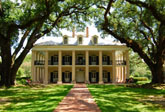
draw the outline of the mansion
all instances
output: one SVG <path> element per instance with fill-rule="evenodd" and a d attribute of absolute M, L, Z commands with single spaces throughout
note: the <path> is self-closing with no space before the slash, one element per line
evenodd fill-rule
<path fill-rule="evenodd" d="M 56 40 L 47 41 L 36 44 L 34 46 L 32 49 L 32 69 L 31 67 L 32 75 L 32 81 L 38 83 L 45 83 L 43 84 L 54 83 L 60 84 L 65 83 L 97 83 L 101 84 L 106 83 L 124 83 L 129 76 L 129 50 L 127 46 L 117 42 L 111 42 L 108 37 L 104 38 L 100 38 L 99 36 L 95 35 L 89 35 L 88 27 L 87 26 L 85 33 L 81 34 L 75 33 L 74 28 L 71 36 L 65 35 L 61 38 L 57 37 L 55 38 Z"/>

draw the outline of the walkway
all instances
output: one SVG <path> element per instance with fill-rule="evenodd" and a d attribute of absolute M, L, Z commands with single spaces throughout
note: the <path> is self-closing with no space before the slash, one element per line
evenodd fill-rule
<path fill-rule="evenodd" d="M 101 112 L 91 95 L 88 89 L 85 84 L 75 84 L 74 86 L 65 98 L 62 100 L 54 111 L 55 112 Z"/>

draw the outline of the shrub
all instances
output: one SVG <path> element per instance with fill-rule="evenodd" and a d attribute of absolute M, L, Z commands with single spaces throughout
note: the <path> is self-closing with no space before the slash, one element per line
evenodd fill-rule
<path fill-rule="evenodd" d="M 148 78 L 146 77 L 133 77 L 134 80 L 141 81 L 148 81 Z"/>

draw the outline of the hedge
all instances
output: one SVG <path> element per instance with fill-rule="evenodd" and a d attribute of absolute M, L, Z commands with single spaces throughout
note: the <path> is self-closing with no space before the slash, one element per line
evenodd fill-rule
<path fill-rule="evenodd" d="M 134 77 L 132 78 L 138 81 L 148 81 L 148 78 L 146 77 Z"/>

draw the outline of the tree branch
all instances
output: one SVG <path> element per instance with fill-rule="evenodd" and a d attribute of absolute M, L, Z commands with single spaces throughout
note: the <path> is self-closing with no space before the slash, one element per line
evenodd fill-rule
<path fill-rule="evenodd" d="M 109 22 L 108 21 L 107 15 L 110 10 L 110 8 L 112 4 L 112 0 L 111 0 L 108 5 L 106 10 L 104 14 L 104 19 L 105 21 L 103 25 L 103 30 L 105 30 L 105 31 L 113 36 L 117 39 L 122 43 L 126 43 L 127 46 L 132 48 L 135 53 L 136 51 L 143 60 L 144 58 L 144 60 L 147 64 L 147 65 L 151 67 L 152 64 L 153 66 L 153 63 L 149 58 L 145 52 L 143 51 L 142 46 L 141 46 L 135 41 L 129 38 L 123 38 L 123 36 L 121 36 L 112 31 L 113 30 L 108 29 Z"/>
<path fill-rule="evenodd" d="M 15 50 L 12 56 L 14 58 L 15 60 L 15 58 L 22 47 L 25 40 L 28 35 L 29 35 L 30 31 L 31 30 L 26 30 L 26 31 L 22 37 L 17 48 Z"/>

